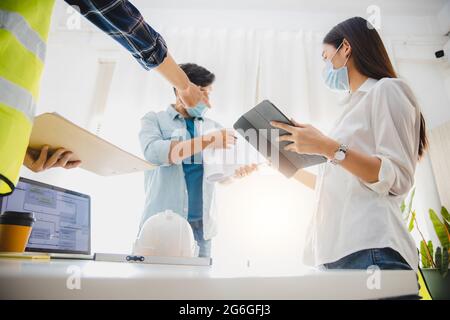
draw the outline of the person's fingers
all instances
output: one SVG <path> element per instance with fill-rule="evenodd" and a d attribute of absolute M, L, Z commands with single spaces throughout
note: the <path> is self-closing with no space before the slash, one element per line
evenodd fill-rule
<path fill-rule="evenodd" d="M 194 107 L 200 102 L 201 102 L 203 95 L 199 87 L 192 83 L 189 83 L 189 85 L 186 90 L 181 90 L 177 91 L 181 100 L 186 107 L 190 108 Z"/>
<path fill-rule="evenodd" d="M 224 134 L 226 137 L 235 139 L 236 137 L 233 132 L 227 131 L 225 131 Z"/>
<path fill-rule="evenodd" d="M 33 164 L 33 169 L 38 170 L 40 171 L 44 169 L 45 163 L 47 159 L 48 154 L 49 146 L 45 145 L 41 150 L 38 158 Z"/>
<path fill-rule="evenodd" d="M 226 130 L 225 135 L 225 141 L 224 141 L 227 148 L 229 148 L 236 144 L 237 137 L 235 136 L 233 131 L 229 130 Z"/>
<path fill-rule="evenodd" d="M 283 135 L 278 137 L 277 140 L 279 142 L 286 141 L 293 142 L 295 140 L 293 136 L 289 134 L 290 135 Z"/>
<path fill-rule="evenodd" d="M 295 127 L 290 126 L 290 125 L 275 121 L 271 121 L 270 123 L 273 127 L 284 130 L 291 133 L 295 130 Z"/>
<path fill-rule="evenodd" d="M 234 131 L 230 130 L 226 133 L 235 140 L 238 138 L 235 133 Z"/>
<path fill-rule="evenodd" d="M 76 168 L 80 166 L 82 162 L 78 160 L 76 161 L 71 161 L 67 162 L 67 163 L 64 167 L 64 169 L 72 169 Z"/>
<path fill-rule="evenodd" d="M 42 148 L 46 147 L 44 145 L 41 149 L 41 150 L 31 149 L 33 148 L 28 147 L 26 151 L 26 155 L 31 159 L 34 161 L 32 162 L 36 161 L 40 154 L 42 150 Z"/>
<path fill-rule="evenodd" d="M 284 150 L 294 152 L 296 151 L 296 148 L 294 143 L 292 143 L 288 145 L 284 148 Z"/>
<path fill-rule="evenodd" d="M 235 145 L 236 144 L 232 141 L 228 141 L 227 143 L 226 141 L 226 148 L 229 149 L 233 148 Z"/>
<path fill-rule="evenodd" d="M 63 154 L 63 155 L 57 162 L 54 166 L 56 167 L 60 167 L 65 168 L 65 167 L 69 161 L 73 154 L 72 152 L 67 152 Z"/>
<path fill-rule="evenodd" d="M 297 127 L 299 127 L 304 128 L 305 126 L 305 124 L 300 123 L 295 120 L 292 118 L 290 119 L 293 124 Z"/>
<path fill-rule="evenodd" d="M 59 148 L 61 149 L 56 150 L 52 156 L 47 160 L 44 166 L 44 169 L 47 169 L 53 167 L 58 161 L 64 152 L 66 152 L 67 151 L 63 148 Z"/>
<path fill-rule="evenodd" d="M 253 164 L 249 165 L 245 165 L 235 170 L 235 177 L 238 178 L 242 178 L 247 176 L 257 169 L 257 165 L 256 164 Z"/>
<path fill-rule="evenodd" d="M 243 168 L 238 168 L 236 171 L 236 176 L 239 178 L 243 177 L 244 173 L 243 175 Z"/>
<path fill-rule="evenodd" d="M 235 131 L 231 130 L 227 130 L 227 135 L 231 137 L 232 137 L 235 141 L 237 138 Z"/>
<path fill-rule="evenodd" d="M 236 143 L 236 140 L 234 136 L 230 136 L 232 137 L 228 137 L 227 142 L 233 145 L 237 144 Z"/>
<path fill-rule="evenodd" d="M 223 129 L 223 132 L 228 135 L 235 136 L 236 136 L 235 133 L 235 131 L 231 129 Z"/>

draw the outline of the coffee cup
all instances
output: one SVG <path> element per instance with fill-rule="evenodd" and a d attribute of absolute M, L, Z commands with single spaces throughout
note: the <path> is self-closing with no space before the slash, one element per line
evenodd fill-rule
<path fill-rule="evenodd" d="M 33 213 L 29 212 L 6 211 L 0 215 L 0 252 L 24 252 L 35 220 Z"/>

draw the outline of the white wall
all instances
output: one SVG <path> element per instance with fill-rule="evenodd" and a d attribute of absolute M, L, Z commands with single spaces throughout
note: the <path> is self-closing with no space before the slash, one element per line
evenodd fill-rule
<path fill-rule="evenodd" d="M 444 2 L 438 1 L 422 2 L 418 1 L 406 2 L 401 0 L 396 7 L 395 1 L 379 1 L 382 12 L 382 34 L 399 73 L 408 81 L 416 93 L 431 128 L 450 119 L 450 78 L 442 72 L 440 64 L 434 61 L 431 54 L 446 41 L 436 20 L 437 9 Z M 38 113 L 56 111 L 84 127 L 88 127 L 98 68 L 99 59 L 114 59 L 122 49 L 108 38 L 91 27 L 87 21 L 83 20 L 81 30 L 66 30 L 67 17 L 72 17 L 66 11 L 67 7 L 60 0 L 55 11 L 52 31 L 49 42 L 48 57 L 43 79 L 41 99 L 38 106 Z M 331 1 L 320 0 L 319 7 L 310 5 L 309 13 L 291 2 L 278 4 L 273 11 L 270 6 L 254 10 L 250 7 L 241 9 L 234 7 L 224 9 L 173 9 L 170 0 L 165 6 L 158 2 L 137 1 L 137 6 L 142 5 L 145 16 L 164 36 L 164 30 L 170 27 L 189 28 L 209 28 L 215 31 L 222 28 L 241 29 L 309 30 L 324 33 L 341 20 L 357 14 L 365 16 L 368 2 L 343 2 L 348 4 L 341 7 Z M 24 169 L 23 175 L 36 179 L 96 195 L 93 201 L 93 234 L 105 224 L 105 217 L 117 223 L 111 223 L 111 235 L 107 237 L 94 236 L 94 251 L 128 251 L 136 231 L 140 212 L 130 211 L 129 204 L 133 203 L 132 208 L 139 207 L 143 200 L 143 186 L 134 183 L 141 180 L 140 174 L 114 178 L 101 178 L 81 170 L 71 171 L 55 170 L 36 175 Z M 419 164 L 417 172 L 417 209 L 422 214 L 429 207 L 438 208 L 440 204 L 428 159 Z M 265 225 L 258 236 L 244 246 L 247 253 L 265 249 L 258 246 L 258 238 L 272 231 Z M 281 244 L 292 241 L 301 245 L 303 239 L 301 228 L 297 234 L 291 230 Z M 298 254 L 289 250 L 278 256 L 287 261 L 293 257 L 297 260 Z M 261 176 L 245 182 L 250 186 L 263 184 Z M 107 195 L 98 191 L 115 184 L 118 188 Z M 292 184 L 292 189 L 284 196 L 295 197 L 295 190 L 304 187 Z M 274 228 L 287 228 L 286 221 L 274 221 Z M 283 251 L 278 244 L 266 252 Z M 242 250 L 242 246 L 235 242 L 235 250 Z M 87 179 L 92 182 L 88 187 L 82 182 Z M 137 145 L 135 141 L 131 144 L 134 152 Z M 153 2 L 157 8 L 146 8 Z M 124 141 L 111 141 L 124 146 Z M 257 202 L 257 194 L 249 198 Z M 225 194 L 232 192 L 232 188 L 224 191 Z M 273 202 L 273 211 L 275 216 L 276 206 Z M 305 213 L 312 209 L 306 205 Z M 128 193 L 127 200 L 123 196 L 124 192 Z M 305 5 L 312 2 L 302 0 Z M 297 217 L 290 217 L 294 223 Z M 123 234 L 122 227 L 128 231 Z"/>

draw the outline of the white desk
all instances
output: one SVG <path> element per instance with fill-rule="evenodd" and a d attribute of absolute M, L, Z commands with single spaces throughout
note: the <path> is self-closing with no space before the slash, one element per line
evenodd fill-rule
<path fill-rule="evenodd" d="M 248 274 L 237 276 L 230 272 L 222 272 L 213 267 L 157 265 L 68 260 L 37 261 L 13 259 L 0 259 L 0 299 L 204 299 L 374 299 L 417 294 L 417 282 L 415 273 L 411 271 L 382 271 L 380 279 L 380 289 L 368 290 L 367 281 L 370 275 L 365 271 L 314 271 L 277 277 L 272 275 Z M 81 289 L 67 289 L 68 276 L 74 277 L 77 273 L 81 273 L 80 281 Z"/>

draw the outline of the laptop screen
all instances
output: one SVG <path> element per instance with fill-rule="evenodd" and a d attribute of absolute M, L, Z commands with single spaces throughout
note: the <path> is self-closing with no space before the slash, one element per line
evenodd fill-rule
<path fill-rule="evenodd" d="M 90 254 L 90 197 L 83 194 L 24 178 L 20 178 L 17 186 L 14 192 L 10 195 L 6 197 L 0 198 L 0 204 L 1 212 L 10 211 L 19 211 L 33 212 L 36 220 L 32 228 L 32 231 L 25 251 L 56 253 L 85 254 Z"/>

